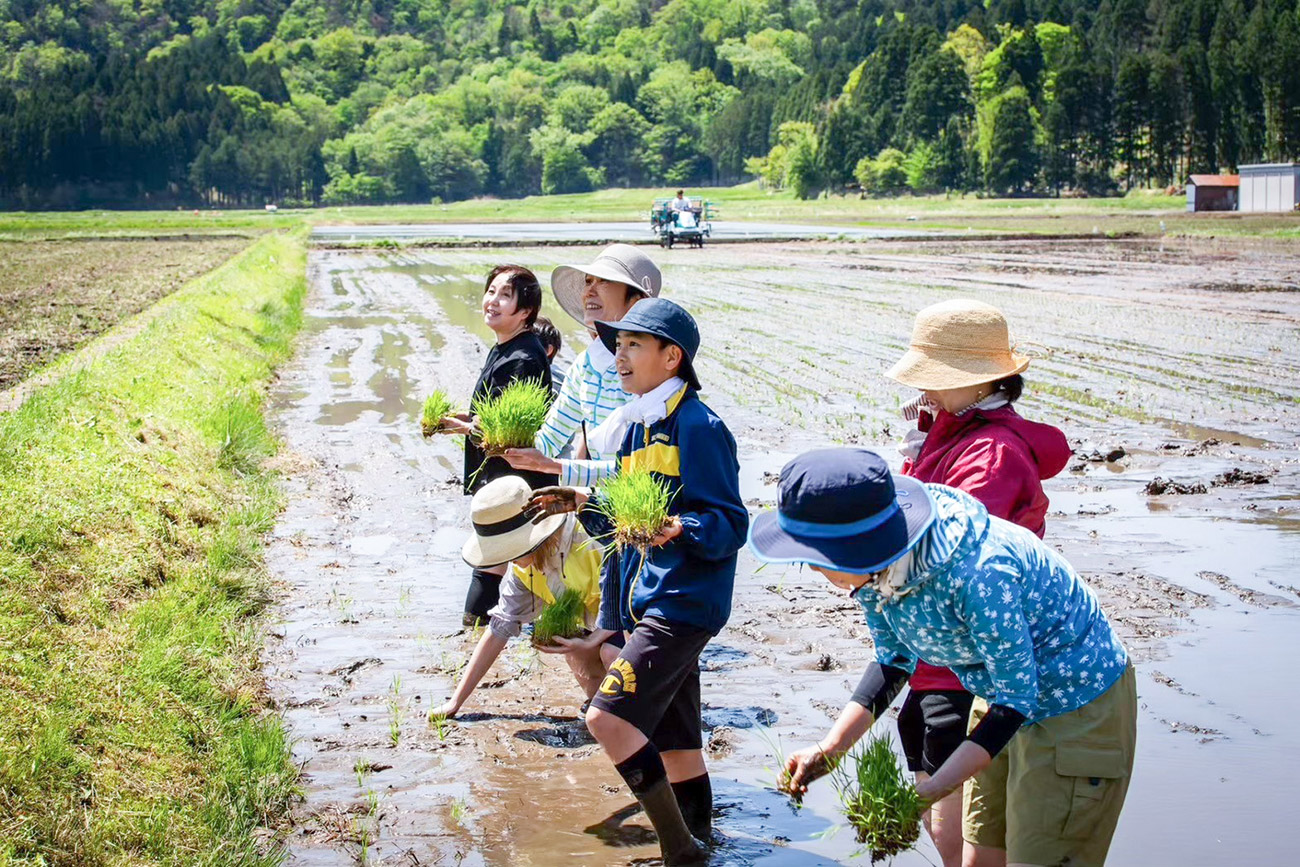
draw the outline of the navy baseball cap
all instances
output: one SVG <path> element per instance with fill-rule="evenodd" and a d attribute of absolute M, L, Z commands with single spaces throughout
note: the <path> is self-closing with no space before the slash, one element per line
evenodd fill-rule
<path fill-rule="evenodd" d="M 911 549 L 935 519 L 935 506 L 923 484 L 913 479 L 892 474 L 883 458 L 868 449 L 837 448 L 806 452 L 787 463 L 779 474 L 777 511 L 760 514 L 751 522 L 748 545 L 759 560 L 772 563 L 804 563 L 846 572 L 864 574 L 882 570 Z"/>
<path fill-rule="evenodd" d="M 682 307 L 671 300 L 655 297 L 638 300 L 621 320 L 613 322 L 597 321 L 595 325 L 599 338 L 611 352 L 615 352 L 617 332 L 621 331 L 650 334 L 676 344 L 683 350 L 685 358 L 678 375 L 691 386 L 699 390 L 700 384 L 694 370 L 693 361 L 700 344 L 698 328 L 692 316 Z"/>

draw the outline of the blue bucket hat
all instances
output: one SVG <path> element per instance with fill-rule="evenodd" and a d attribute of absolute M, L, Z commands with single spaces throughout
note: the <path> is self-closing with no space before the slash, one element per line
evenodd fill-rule
<path fill-rule="evenodd" d="M 893 475 L 882 457 L 866 449 L 840 448 L 806 452 L 787 463 L 779 474 L 777 511 L 760 514 L 751 522 L 748 545 L 760 561 L 775 563 L 802 563 L 859 574 L 881 571 L 911 549 L 935 518 L 935 505 L 922 483 L 908 477 Z"/>
<path fill-rule="evenodd" d="M 621 320 L 615 322 L 597 321 L 595 325 L 599 338 L 612 354 L 615 350 L 618 331 L 650 334 L 676 344 L 683 350 L 685 358 L 678 375 L 691 386 L 699 390 L 700 384 L 694 370 L 693 361 L 700 344 L 699 331 L 694 319 L 684 308 L 669 299 L 650 297 L 636 302 Z"/>

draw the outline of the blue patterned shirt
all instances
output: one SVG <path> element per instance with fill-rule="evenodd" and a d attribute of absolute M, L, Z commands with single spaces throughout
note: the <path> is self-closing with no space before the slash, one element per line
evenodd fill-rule
<path fill-rule="evenodd" d="M 903 585 L 892 598 L 883 597 L 871 584 L 856 592 L 876 644 L 876 661 L 912 672 L 918 659 L 952 669 L 969 692 L 1022 713 L 1028 724 L 1078 709 L 1104 693 L 1124 673 L 1128 656 L 1091 591 L 1064 558 L 1026 529 L 989 515 L 984 506 L 966 493 L 940 485 L 925 485 L 937 507 L 937 517 L 913 550 Z"/>

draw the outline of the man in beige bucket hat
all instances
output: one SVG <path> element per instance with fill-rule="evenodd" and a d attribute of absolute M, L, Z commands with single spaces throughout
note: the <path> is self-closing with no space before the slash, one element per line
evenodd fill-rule
<path fill-rule="evenodd" d="M 586 439 L 585 433 L 595 429 L 615 410 L 634 398 L 622 389 L 612 354 L 600 340 L 593 339 L 589 347 L 576 357 L 541 429 L 536 436 L 533 449 L 510 449 L 504 457 L 516 469 L 558 473 L 560 486 L 588 487 L 613 472 L 613 453 Z M 658 297 L 661 286 L 661 272 L 642 250 L 627 244 L 612 244 L 603 249 L 589 265 L 561 265 L 552 272 L 551 283 L 558 304 L 594 336 L 596 321 L 620 321 L 637 301 L 645 297 Z M 575 450 L 576 458 L 558 459 L 563 449 L 581 433 L 580 444 Z"/>

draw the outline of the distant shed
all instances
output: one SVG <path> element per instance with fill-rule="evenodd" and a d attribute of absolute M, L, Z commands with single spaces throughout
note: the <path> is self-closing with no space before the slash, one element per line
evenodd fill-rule
<path fill-rule="evenodd" d="M 1238 199 L 1239 175 L 1219 175 L 1195 174 L 1190 176 L 1187 186 L 1187 211 L 1230 211 L 1237 209 Z"/>
<path fill-rule="evenodd" d="M 1244 212 L 1280 212 L 1296 210 L 1300 203 L 1300 163 L 1249 164 L 1240 166 L 1240 210 Z"/>

